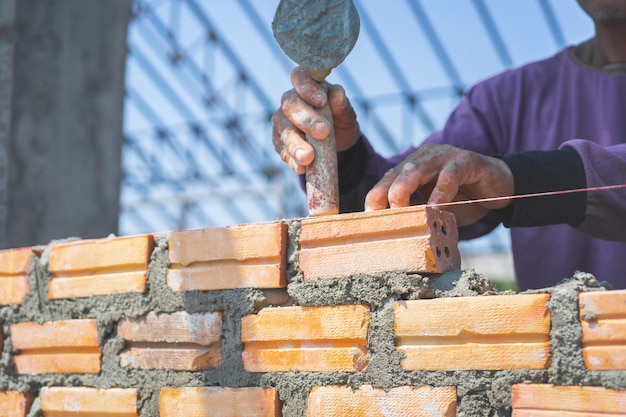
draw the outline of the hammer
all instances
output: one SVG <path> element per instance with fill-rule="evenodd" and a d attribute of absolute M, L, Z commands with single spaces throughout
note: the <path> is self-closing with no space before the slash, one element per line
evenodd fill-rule
<path fill-rule="evenodd" d="M 331 71 L 343 61 L 354 46 L 358 37 L 360 25 L 359 15 L 352 0 L 281 0 L 277 8 L 272 24 L 274 36 L 280 46 L 289 58 L 310 72 L 312 78 L 321 83 Z M 331 127 L 328 138 L 317 140 L 308 136 L 306 138 L 313 148 L 315 153 L 314 161 L 306 167 L 306 188 L 309 216 L 318 216 L 339 213 L 339 194 L 335 135 L 329 102 L 319 110 Z"/>

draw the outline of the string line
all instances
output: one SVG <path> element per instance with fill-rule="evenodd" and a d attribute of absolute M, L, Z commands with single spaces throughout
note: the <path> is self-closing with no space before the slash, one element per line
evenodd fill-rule
<path fill-rule="evenodd" d="M 459 205 L 470 204 L 499 201 L 513 199 L 518 199 L 536 197 L 556 195 L 573 193 L 595 191 L 605 190 L 626 188 L 626 184 L 618 184 L 616 185 L 610 185 L 567 190 L 542 192 L 509 196 L 494 197 L 460 201 L 456 201 L 447 203 L 439 203 L 431 205 L 433 207 L 439 207 Z"/>

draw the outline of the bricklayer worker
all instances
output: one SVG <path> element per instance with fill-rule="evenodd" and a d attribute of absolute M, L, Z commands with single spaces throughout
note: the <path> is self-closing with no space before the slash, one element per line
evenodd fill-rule
<path fill-rule="evenodd" d="M 340 212 L 346 212 L 407 206 L 416 191 L 433 203 L 571 189 L 626 183 L 626 0 L 577 0 L 581 7 L 595 22 L 595 36 L 582 44 L 568 47 L 549 58 L 507 71 L 479 83 L 469 90 L 442 129 L 429 136 L 421 146 L 410 148 L 390 158 L 385 158 L 376 153 L 359 127 L 355 113 L 341 86 L 319 85 L 303 69 L 295 68 L 290 76 L 294 88 L 283 95 L 281 107 L 273 117 L 275 149 L 293 170 L 301 175 L 314 157 L 313 149 L 305 141 L 304 132 L 317 139 L 327 137 L 330 127 L 315 110 L 329 100 L 333 114 L 339 162 Z M 454 207 L 462 239 L 483 236 L 501 223 L 510 228 L 518 290 L 551 286 L 578 270 L 588 272 L 618 288 L 626 288 L 626 192 L 623 188 L 534 198 L 515 199 Z"/>

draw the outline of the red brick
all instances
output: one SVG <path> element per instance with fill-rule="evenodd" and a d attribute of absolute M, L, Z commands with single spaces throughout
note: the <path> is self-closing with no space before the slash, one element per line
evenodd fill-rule
<path fill-rule="evenodd" d="M 43 387 L 40 394 L 41 407 L 44 417 L 78 417 L 83 416 L 87 417 L 96 416 L 119 417 L 137 417 L 137 390 L 116 388 L 110 389 L 100 389 L 85 387 Z"/>
<path fill-rule="evenodd" d="M 28 413 L 34 397 L 32 394 L 25 394 L 14 391 L 9 391 L 7 392 L 0 392 L 0 417 L 25 417 Z"/>
<path fill-rule="evenodd" d="M 550 363 L 549 339 L 550 317 L 546 304 L 549 299 L 548 293 L 527 295 L 512 295 L 448 298 L 396 302 L 395 307 L 395 332 L 398 350 L 406 355 L 401 364 L 405 370 L 468 370 L 537 369 L 547 368 Z"/>
<path fill-rule="evenodd" d="M 128 348 L 120 354 L 120 366 L 126 367 L 153 369 L 198 370 L 216 366 L 221 363 L 222 313 L 212 313 L 190 314 L 186 312 L 178 312 L 170 314 L 160 314 L 150 313 L 141 319 L 122 319 L 118 325 L 118 334 L 122 335 L 127 341 Z"/>
<path fill-rule="evenodd" d="M 12 346 L 18 353 L 13 357 L 17 374 L 74 373 L 100 373 L 100 362 L 101 354 L 95 320 L 84 319 L 50 322 L 42 323 L 28 322 L 13 324 L 10 327 Z"/>
<path fill-rule="evenodd" d="M 22 304 L 26 295 L 30 295 L 30 288 L 28 278 L 28 268 L 33 255 L 32 248 L 26 248 L 4 250 L 0 251 L 0 304 Z"/>
<path fill-rule="evenodd" d="M 354 372 L 363 370 L 367 365 L 367 333 L 369 325 L 369 307 L 361 305 L 342 306 L 265 308 L 255 315 L 245 316 L 242 321 L 242 340 L 245 345 L 243 356 L 244 368 L 251 372 L 310 371 L 339 371 Z"/>
<path fill-rule="evenodd" d="M 281 417 L 281 407 L 276 390 L 272 388 L 232 388 L 210 387 L 190 387 L 186 388 L 165 388 L 161 389 L 159 401 L 159 417 L 179 417 L 183 416 L 204 417 L 218 416 L 223 417 Z"/>
<path fill-rule="evenodd" d="M 393 388 L 387 392 L 382 389 L 375 389 L 371 386 L 365 385 L 356 390 L 348 386 L 328 386 L 314 387 L 309 395 L 307 417 L 314 417 L 382 417 L 391 416 L 438 417 L 442 416 L 451 417 L 456 416 L 456 387 L 412 387 L 408 386 Z"/>
<path fill-rule="evenodd" d="M 169 252 L 171 266 L 167 273 L 167 284 L 175 291 L 204 290 L 218 290 L 247 287 L 262 288 L 282 288 L 286 286 L 286 262 L 287 230 L 284 221 L 264 224 L 240 225 L 227 227 L 171 232 L 169 238 Z"/>
<path fill-rule="evenodd" d="M 458 235 L 455 217 L 450 213 L 423 206 L 414 206 L 405 208 L 325 216 L 303 219 L 301 225 L 299 261 L 305 280 L 346 277 L 355 274 L 377 274 L 387 271 L 414 273 L 439 273 L 460 268 L 460 257 L 457 246 Z"/>
<path fill-rule="evenodd" d="M 575 417 L 602 417 L 624 415 L 626 408 L 626 391 L 617 391 L 600 387 L 576 386 L 558 386 L 542 384 L 517 384 L 512 386 L 512 417 L 546 416 Z"/>
<path fill-rule="evenodd" d="M 579 294 L 580 316 L 582 331 L 582 353 L 586 367 L 591 370 L 626 370 L 626 289 L 616 291 L 608 291 L 583 293 Z"/>
<path fill-rule="evenodd" d="M 48 293 L 50 299 L 57 299 L 83 297 L 132 292 L 144 292 L 148 264 L 154 243 L 153 237 L 149 235 L 127 237 L 117 237 L 102 239 L 77 241 L 52 245 L 48 268 L 52 276 L 49 284 Z"/>

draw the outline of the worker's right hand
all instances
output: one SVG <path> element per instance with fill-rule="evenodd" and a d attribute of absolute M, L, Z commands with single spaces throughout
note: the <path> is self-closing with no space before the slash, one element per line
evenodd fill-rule
<path fill-rule="evenodd" d="M 272 140 L 276 151 L 286 163 L 298 174 L 304 174 L 306 166 L 314 160 L 314 151 L 311 145 L 306 142 L 305 135 L 320 140 L 325 139 L 330 134 L 330 126 L 328 122 L 317 110 L 329 102 L 333 119 L 337 151 L 341 152 L 347 150 L 356 143 L 360 135 L 360 131 L 354 110 L 341 86 L 316 82 L 310 75 L 308 71 L 300 67 L 296 67 L 291 73 L 291 82 L 294 88 L 284 93 L 281 100 L 281 106 L 274 114 L 272 118 L 273 129 Z"/>

